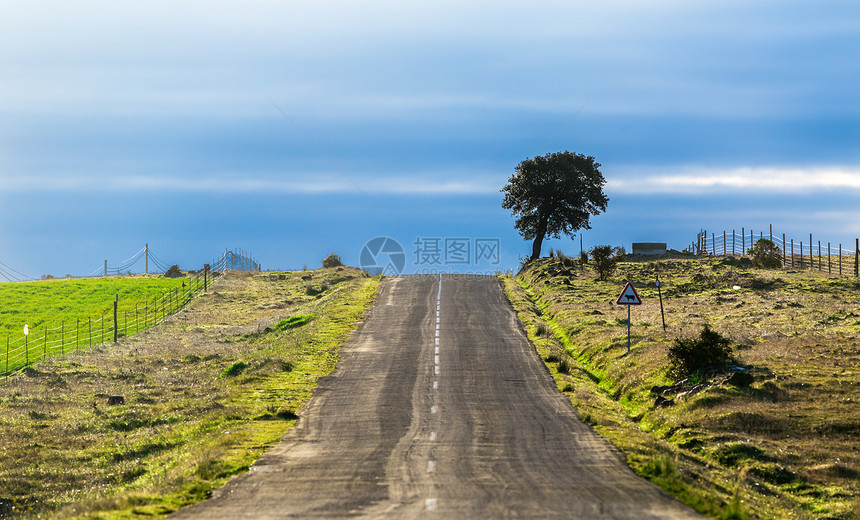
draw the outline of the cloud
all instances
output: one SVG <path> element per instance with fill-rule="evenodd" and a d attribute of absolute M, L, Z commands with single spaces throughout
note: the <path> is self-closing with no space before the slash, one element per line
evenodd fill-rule
<path fill-rule="evenodd" d="M 635 170 L 621 173 L 619 177 L 612 177 L 607 180 L 607 191 L 622 194 L 707 194 L 729 193 L 741 190 L 747 192 L 752 191 L 776 193 L 808 193 L 813 191 L 860 190 L 860 166 L 819 166 L 800 168 L 766 167 L 742 167 L 722 169 L 712 168 L 682 168 L 677 172 L 658 173 L 651 171 Z"/>
<path fill-rule="evenodd" d="M 0 193 L 40 193 L 51 192 L 74 193 L 134 193 L 149 194 L 162 192 L 179 193 L 259 195 L 369 194 L 435 196 L 482 195 L 497 194 L 499 190 L 498 179 L 489 176 L 470 174 L 461 176 L 458 181 L 450 173 L 424 172 L 391 176 L 344 176 L 314 173 L 300 174 L 291 174 L 289 179 L 272 178 L 270 174 L 257 175 L 242 173 L 226 176 L 209 176 L 201 178 L 177 177 L 157 175 L 100 176 L 89 175 L 31 176 L 0 175 Z"/>

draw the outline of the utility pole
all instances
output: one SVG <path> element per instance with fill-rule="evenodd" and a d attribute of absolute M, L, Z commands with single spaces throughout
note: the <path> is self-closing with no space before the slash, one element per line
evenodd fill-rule
<path fill-rule="evenodd" d="M 104 277 L 107 277 L 108 273 L 107 272 L 107 260 L 105 260 L 104 263 Z"/>
<path fill-rule="evenodd" d="M 145 269 L 145 273 L 148 274 L 149 258 L 148 242 L 147 244 L 146 242 L 145 249 L 145 262 L 146 266 Z"/>

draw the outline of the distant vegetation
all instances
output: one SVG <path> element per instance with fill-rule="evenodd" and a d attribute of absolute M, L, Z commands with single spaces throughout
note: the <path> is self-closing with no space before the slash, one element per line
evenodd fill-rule
<path fill-rule="evenodd" d="M 322 268 L 331 268 L 341 266 L 343 266 L 340 256 L 334 253 L 330 253 L 322 262 Z"/>
<path fill-rule="evenodd" d="M 620 247 L 614 247 L 606 245 L 599 245 L 591 249 L 590 255 L 593 260 L 593 265 L 598 275 L 599 280 L 606 280 L 615 272 L 617 264 L 622 260 L 626 254 L 625 250 Z"/>
<path fill-rule="evenodd" d="M 775 269 L 781 268 L 783 263 L 782 260 L 783 253 L 770 239 L 761 238 L 755 244 L 747 253 L 752 256 L 752 262 L 754 267 L 762 268 Z"/>

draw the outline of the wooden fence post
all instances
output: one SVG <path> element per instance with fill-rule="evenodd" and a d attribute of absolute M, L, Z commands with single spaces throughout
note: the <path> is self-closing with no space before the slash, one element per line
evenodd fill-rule
<path fill-rule="evenodd" d="M 783 252 L 783 267 L 787 266 L 786 245 L 786 238 L 784 232 L 782 236 Z"/>
<path fill-rule="evenodd" d="M 117 344 L 118 338 L 118 294 L 117 294 L 113 305 L 114 321 L 114 335 L 113 342 Z"/>
<path fill-rule="evenodd" d="M 818 266 L 818 270 L 820 271 L 824 270 L 822 268 L 822 256 L 821 243 L 819 239 L 818 244 L 818 260 L 819 258 Z"/>
<path fill-rule="evenodd" d="M 726 232 L 724 229 L 723 234 L 723 239 L 724 245 L 723 250 L 723 254 L 726 255 L 728 254 L 727 241 L 726 236 Z"/>
<path fill-rule="evenodd" d="M 716 248 L 715 233 L 712 232 L 712 250 L 713 256 L 716 256 Z"/>
<path fill-rule="evenodd" d="M 813 246 L 813 240 L 811 232 L 810 234 L 809 246 L 810 256 L 810 269 L 814 269 L 814 259 L 813 254 L 814 250 L 812 246 Z"/>
<path fill-rule="evenodd" d="M 839 276 L 842 276 L 842 246 L 840 242 L 839 247 L 838 253 L 839 259 Z"/>
<path fill-rule="evenodd" d="M 47 345 L 48 331 L 48 327 L 46 326 L 44 334 L 43 356 L 43 359 L 48 357 L 47 356 Z"/>
<path fill-rule="evenodd" d="M 9 373 L 9 338 L 7 335 L 6 350 L 6 371 L 5 369 L 6 374 L 6 378 L 8 381 Z"/>
<path fill-rule="evenodd" d="M 745 240 L 745 229 L 746 228 L 742 227 L 742 234 L 741 232 L 742 240 L 742 255 L 745 255 L 746 253 Z"/>
<path fill-rule="evenodd" d="M 61 322 L 61 338 L 60 342 L 61 350 L 61 357 L 64 357 L 64 322 Z"/>
<path fill-rule="evenodd" d="M 793 242 L 793 237 L 791 240 L 791 256 L 790 254 L 791 262 L 791 267 L 794 268 L 794 256 L 793 251 L 794 247 Z"/>
<path fill-rule="evenodd" d="M 860 238 L 854 238 L 854 276 L 860 276 Z"/>

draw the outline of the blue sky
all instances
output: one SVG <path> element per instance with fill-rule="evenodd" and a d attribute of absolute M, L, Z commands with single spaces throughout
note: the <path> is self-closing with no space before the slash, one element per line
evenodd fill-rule
<path fill-rule="evenodd" d="M 391 236 L 403 244 L 412 265 L 415 237 L 499 238 L 500 264 L 466 267 L 508 270 L 531 249 L 513 230 L 513 217 L 500 207 L 500 190 L 520 160 L 564 149 L 595 156 L 607 180 L 608 208 L 583 235 L 585 246 L 661 240 L 680 250 L 694 240 L 698 230 L 764 229 L 847 244 L 860 234 L 860 59 L 860 7 L 854 1 L 721 1 L 495 2 L 492 8 L 478 2 L 275 2 L 67 2 L 11 0 L 0 12 L 0 263 L 30 276 L 92 273 L 105 260 L 116 265 L 148 243 L 161 260 L 193 269 L 230 246 L 252 251 L 266 269 L 314 267 L 332 250 L 356 266 L 363 243 L 376 236 Z M 548 241 L 545 246 L 578 253 L 579 237 Z"/>

